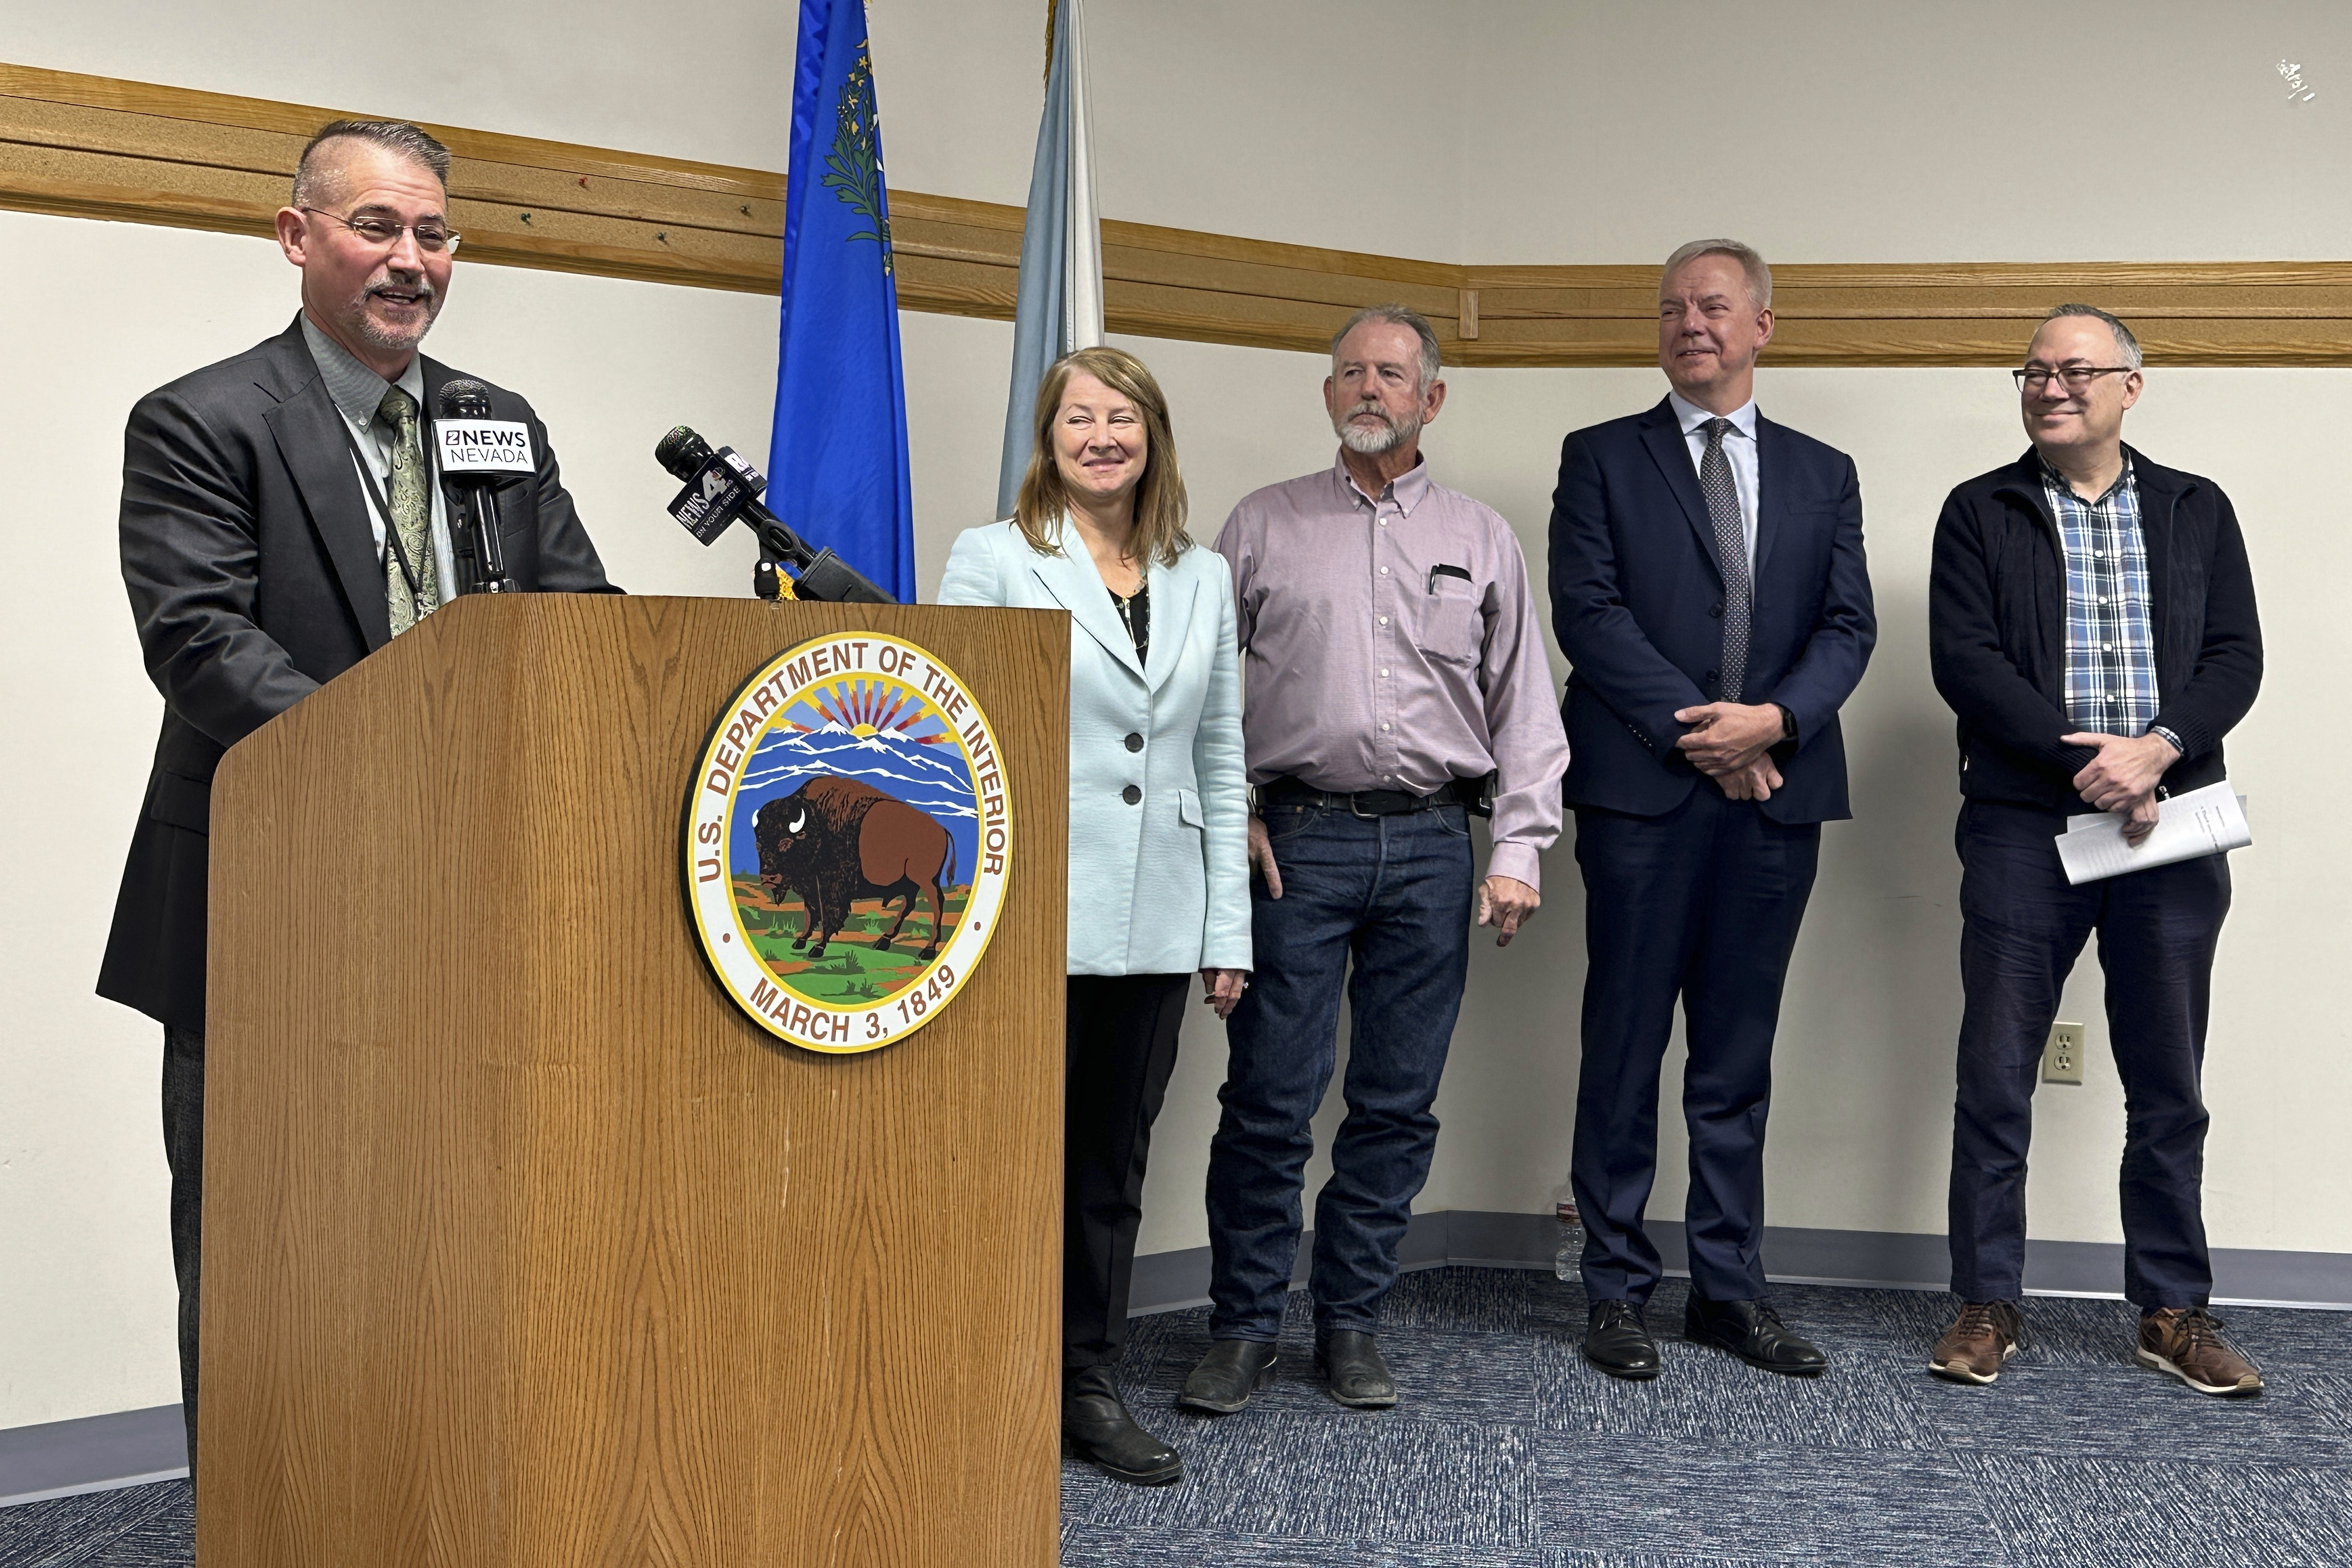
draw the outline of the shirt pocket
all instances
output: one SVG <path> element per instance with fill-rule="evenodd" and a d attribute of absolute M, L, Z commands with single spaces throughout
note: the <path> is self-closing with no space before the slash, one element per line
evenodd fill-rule
<path fill-rule="evenodd" d="M 1415 646 L 1431 658 L 1449 664 L 1475 666 L 1482 657 L 1485 628 L 1482 589 L 1473 582 L 1448 574 L 1438 574 L 1431 580 L 1429 591 L 1420 596 L 1414 633 Z"/>

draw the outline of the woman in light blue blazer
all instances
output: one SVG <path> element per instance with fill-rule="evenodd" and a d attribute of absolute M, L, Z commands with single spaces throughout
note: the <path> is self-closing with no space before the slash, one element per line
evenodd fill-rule
<path fill-rule="evenodd" d="M 1247 808 L 1234 601 L 1226 562 L 1184 532 L 1185 496 L 1163 394 L 1144 364 L 1117 349 L 1090 348 L 1068 354 L 1047 371 L 1035 407 L 1034 451 L 1013 520 L 968 531 L 956 541 L 940 594 L 941 604 L 1066 609 L 1072 617 L 1066 1042 L 1063 1429 L 1076 1452 L 1121 1479 L 1160 1485 L 1181 1479 L 1181 1458 L 1131 1420 L 1117 1388 L 1150 1132 L 1173 1068 L 1184 996 L 1194 972 L 1221 1018 L 1238 1002 L 1251 962 L 1251 916 L 1245 853 Z"/>

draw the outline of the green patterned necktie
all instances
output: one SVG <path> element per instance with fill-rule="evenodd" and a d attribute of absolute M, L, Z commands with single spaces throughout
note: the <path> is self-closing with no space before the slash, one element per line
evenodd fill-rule
<path fill-rule="evenodd" d="M 376 420 L 393 433 L 389 488 L 390 524 L 398 541 L 399 550 L 386 549 L 386 579 L 391 630 L 397 637 L 438 606 L 439 597 L 436 566 L 430 536 L 430 501 L 415 400 L 398 386 L 389 387 L 377 410 Z M 417 586 L 414 595 L 402 563 L 403 555 L 415 573 Z"/>

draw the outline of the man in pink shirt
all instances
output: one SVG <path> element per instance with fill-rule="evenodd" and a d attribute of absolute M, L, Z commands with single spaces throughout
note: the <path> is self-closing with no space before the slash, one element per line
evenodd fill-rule
<path fill-rule="evenodd" d="M 1463 991 L 1472 913 L 1505 944 L 1538 907 L 1539 855 L 1558 836 L 1568 751 L 1521 549 L 1500 515 L 1430 479 L 1417 439 L 1445 401 L 1436 335 L 1414 311 L 1389 305 L 1360 310 L 1337 337 L 1324 399 L 1343 445 L 1332 468 L 1252 493 L 1234 509 L 1216 543 L 1233 569 L 1244 686 L 1244 744 L 1258 807 L 1249 825 L 1256 972 L 1229 1021 L 1230 1061 L 1208 1178 L 1213 1345 L 1183 1386 L 1185 1406 L 1230 1414 L 1269 1377 L 1300 1233 L 1303 1171 L 1314 1147 L 1310 1124 L 1335 1065 L 1338 1002 L 1346 977 L 1352 1020 L 1345 1119 L 1332 1143 L 1333 1173 L 1317 1198 L 1312 1276 L 1318 1368 L 1340 1405 L 1385 1408 L 1399 1398 L 1374 1337 L 1413 1198 L 1424 1183 L 1438 1129 L 1432 1109 Z M 1468 818 L 1492 808 L 1488 875 L 1477 882 Z"/>

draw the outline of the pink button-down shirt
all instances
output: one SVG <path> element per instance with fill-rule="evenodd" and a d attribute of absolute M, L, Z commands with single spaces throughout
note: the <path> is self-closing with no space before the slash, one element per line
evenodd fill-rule
<path fill-rule="evenodd" d="M 1496 774 L 1488 871 L 1539 887 L 1539 852 L 1553 843 L 1561 825 L 1560 783 L 1569 756 L 1522 552 L 1507 522 L 1487 506 L 1429 480 L 1425 460 L 1370 498 L 1357 486 L 1344 465 L 1252 492 L 1233 510 L 1215 544 L 1233 567 L 1244 679 L 1245 753 L 1254 784 L 1286 775 L 1331 792 L 1402 789 L 1426 795 L 1455 779 Z"/>

